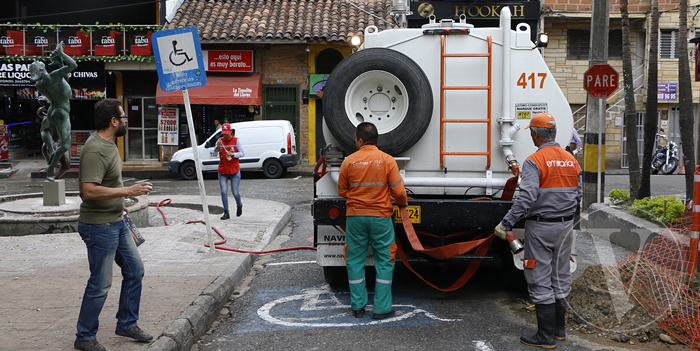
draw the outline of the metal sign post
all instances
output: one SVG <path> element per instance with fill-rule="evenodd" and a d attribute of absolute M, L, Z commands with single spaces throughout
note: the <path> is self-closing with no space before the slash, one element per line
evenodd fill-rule
<path fill-rule="evenodd" d="M 199 189 L 201 198 L 210 250 L 210 254 L 216 251 L 210 221 L 208 208 L 199 155 L 197 151 L 197 143 L 188 92 L 188 88 L 194 88 L 206 85 L 206 76 L 201 47 L 196 27 L 185 27 L 171 30 L 157 32 L 152 35 L 152 43 L 161 89 L 166 92 L 182 90 L 186 113 L 188 127 L 194 158 Z"/>

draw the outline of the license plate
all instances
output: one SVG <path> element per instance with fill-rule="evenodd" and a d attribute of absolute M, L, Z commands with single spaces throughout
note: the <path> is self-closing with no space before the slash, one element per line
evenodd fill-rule
<path fill-rule="evenodd" d="M 410 219 L 411 223 L 421 224 L 421 206 L 407 206 L 406 209 Z M 401 214 L 397 206 L 393 206 L 393 210 L 395 221 L 395 223 L 402 223 Z"/>

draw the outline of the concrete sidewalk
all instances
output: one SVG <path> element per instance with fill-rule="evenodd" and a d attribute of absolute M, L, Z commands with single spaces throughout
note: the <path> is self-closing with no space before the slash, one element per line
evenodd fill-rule
<path fill-rule="evenodd" d="M 218 250 L 212 254 L 203 244 L 209 241 L 204 224 L 184 224 L 189 221 L 204 219 L 199 196 L 149 196 L 149 203 L 157 203 L 168 197 L 173 202 L 163 209 L 170 226 L 163 226 L 163 219 L 154 206 L 149 208 L 150 227 L 139 228 L 147 241 L 139 248 L 145 267 L 139 325 L 145 331 L 155 336 L 153 343 L 140 343 L 114 334 L 121 279 L 120 270 L 115 264 L 113 284 L 100 318 L 101 323 L 97 338 L 108 350 L 187 350 L 207 330 L 234 289 L 250 270 L 255 255 Z M 77 319 L 83 294 L 89 275 L 86 248 L 77 233 L 0 237 L 0 323 L 0 350 L 73 350 Z M 291 217 L 290 207 L 283 203 L 243 198 L 243 216 L 224 221 L 219 219 L 222 210 L 220 197 L 208 196 L 207 200 L 210 210 L 211 223 L 229 238 L 222 246 L 253 251 L 261 250 L 287 225 Z M 216 241 L 221 239 L 212 231 Z"/>

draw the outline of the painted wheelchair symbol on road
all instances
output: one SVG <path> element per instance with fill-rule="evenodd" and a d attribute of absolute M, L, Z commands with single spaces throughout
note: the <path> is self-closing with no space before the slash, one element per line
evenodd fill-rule
<path fill-rule="evenodd" d="M 412 299 L 395 295 L 393 307 L 397 313 L 395 317 L 382 320 L 371 320 L 371 313 L 360 319 L 354 318 L 351 312 L 349 292 L 333 292 L 328 285 L 300 290 L 300 294 L 285 296 L 266 303 L 256 311 L 258 316 L 266 322 L 282 327 L 303 328 L 336 327 L 348 327 L 387 324 L 406 324 L 421 325 L 439 322 L 454 322 L 462 320 L 441 318 L 430 312 L 431 306 L 429 301 L 424 301 L 428 308 L 420 308 L 415 304 L 410 303 Z M 367 305 L 366 310 L 370 313 L 372 305 Z"/>
<path fill-rule="evenodd" d="M 172 64 L 176 66 L 181 66 L 187 62 L 189 62 L 193 60 L 193 58 L 190 58 L 185 50 L 177 48 L 177 41 L 173 39 L 172 43 L 173 47 L 173 51 L 169 54 L 169 59 Z M 183 56 L 184 54 L 184 58 L 178 63 L 176 63 L 174 59 L 173 61 L 173 56 Z"/>

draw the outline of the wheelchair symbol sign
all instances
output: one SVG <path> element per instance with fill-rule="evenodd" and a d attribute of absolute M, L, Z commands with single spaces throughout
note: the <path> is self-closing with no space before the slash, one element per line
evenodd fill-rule
<path fill-rule="evenodd" d="M 152 42 L 161 88 L 164 92 L 200 87 L 206 85 L 206 79 L 202 53 L 197 30 L 193 27 L 185 27 L 172 30 L 161 31 L 154 33 L 152 37 Z"/>

